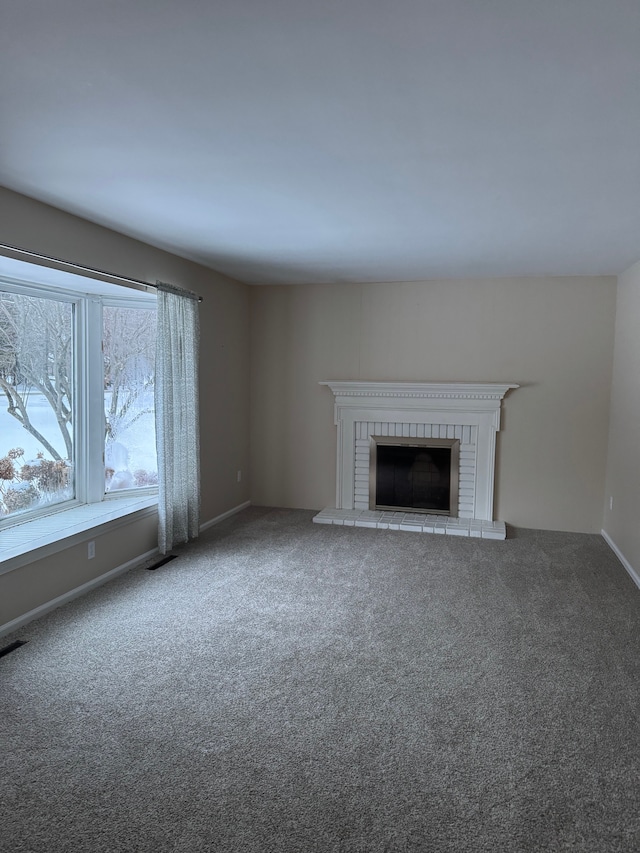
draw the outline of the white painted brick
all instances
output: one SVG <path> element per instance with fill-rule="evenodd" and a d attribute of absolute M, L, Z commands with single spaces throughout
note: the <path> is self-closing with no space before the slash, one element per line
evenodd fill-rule
<path fill-rule="evenodd" d="M 488 530 L 482 529 L 482 539 L 501 540 L 506 540 L 506 533 L 502 533 L 498 531 Z"/>
<path fill-rule="evenodd" d="M 470 523 L 470 536 L 476 538 L 480 538 L 482 535 L 482 521 L 472 519 Z"/>
<path fill-rule="evenodd" d="M 469 536 L 469 530 L 470 528 L 469 521 L 459 518 L 452 518 L 447 521 L 446 531 L 448 535 Z"/>
<path fill-rule="evenodd" d="M 413 522 L 403 522 L 400 527 L 401 530 L 408 532 L 412 532 L 423 533 L 423 525 Z"/>
<path fill-rule="evenodd" d="M 360 514 L 360 518 L 365 518 L 371 520 L 376 520 L 376 521 L 381 519 L 384 511 L 378 510 L 370 510 L 368 509 Z"/>
<path fill-rule="evenodd" d="M 482 524 L 482 538 L 485 539 L 504 540 L 506 537 L 506 525 L 502 522 L 495 522 L 484 521 Z"/>

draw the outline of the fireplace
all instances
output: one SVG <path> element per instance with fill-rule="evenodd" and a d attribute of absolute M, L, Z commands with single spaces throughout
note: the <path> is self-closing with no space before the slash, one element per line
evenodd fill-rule
<path fill-rule="evenodd" d="M 506 524 L 493 518 L 496 436 L 500 426 L 501 402 L 508 390 L 520 387 L 516 384 L 383 382 L 339 380 L 319 383 L 329 386 L 335 396 L 334 417 L 338 432 L 337 438 L 335 507 L 327 507 L 313 518 L 316 523 L 410 530 L 497 539 L 506 538 Z M 377 469 L 379 455 L 386 456 L 388 447 L 397 447 L 399 474 L 379 476 L 383 497 L 378 496 L 378 473 L 372 488 L 372 464 Z M 442 484 L 448 473 L 448 491 Z"/>
<path fill-rule="evenodd" d="M 369 510 L 400 510 L 449 516 L 457 516 L 458 507 L 460 442 L 456 439 L 441 439 L 393 438 L 381 436 L 370 436 L 370 455 Z"/>

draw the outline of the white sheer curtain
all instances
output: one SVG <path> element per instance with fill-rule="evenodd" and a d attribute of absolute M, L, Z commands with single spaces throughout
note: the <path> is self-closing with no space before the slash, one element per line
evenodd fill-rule
<path fill-rule="evenodd" d="M 158 281 L 157 318 L 158 326 L 155 397 L 156 439 L 158 459 L 159 491 L 159 550 L 164 555 L 176 544 L 197 537 L 199 529 L 200 492 L 199 446 L 198 366 L 199 334 L 198 300 L 196 295 Z"/>

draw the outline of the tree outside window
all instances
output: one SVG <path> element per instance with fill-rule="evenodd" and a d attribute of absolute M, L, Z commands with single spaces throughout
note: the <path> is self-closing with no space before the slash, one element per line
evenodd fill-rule
<path fill-rule="evenodd" d="M 158 479 L 155 443 L 154 393 L 155 373 L 156 315 L 155 310 L 118 306 L 104 306 L 103 313 L 104 398 L 105 408 L 105 487 L 107 491 L 113 491 L 157 485 Z"/>
<path fill-rule="evenodd" d="M 27 294 L 23 291 L 0 290 L 0 420 L 0 519 L 40 512 L 82 496 L 82 479 L 89 476 L 87 459 L 102 455 L 89 453 L 91 441 L 101 441 L 104 451 L 104 483 L 106 492 L 148 487 L 157 484 L 154 411 L 155 310 L 118 301 L 116 305 L 93 298 L 56 298 L 40 291 L 34 296 Z M 87 394 L 101 393 L 104 399 L 103 423 L 87 423 L 86 407 L 79 405 L 81 386 Z M 100 327 L 78 321 L 83 309 L 102 315 L 102 339 L 89 339 L 87 329 Z M 104 364 L 104 380 L 102 389 L 87 388 L 91 362 Z"/>

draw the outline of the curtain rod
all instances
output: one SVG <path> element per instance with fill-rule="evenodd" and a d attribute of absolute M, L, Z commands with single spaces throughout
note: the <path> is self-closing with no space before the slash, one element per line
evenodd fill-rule
<path fill-rule="evenodd" d="M 19 247 L 6 244 L 0 243 L 0 250 L 8 250 L 8 251 L 71 268 L 73 270 L 94 275 L 102 276 L 116 280 L 133 289 L 140 289 L 149 292 L 156 292 L 158 285 L 147 282 L 141 280 L 86 266 L 69 261 L 38 253 Z M 176 290 L 184 290 L 185 294 L 197 298 L 198 302 L 203 302 L 203 297 L 182 288 L 176 288 Z"/>

